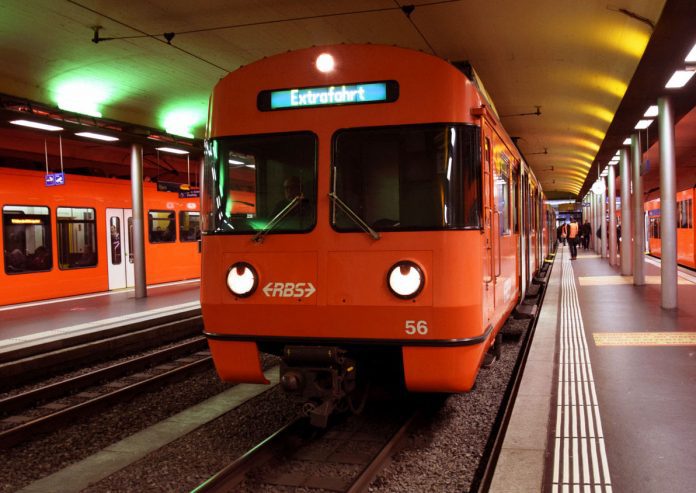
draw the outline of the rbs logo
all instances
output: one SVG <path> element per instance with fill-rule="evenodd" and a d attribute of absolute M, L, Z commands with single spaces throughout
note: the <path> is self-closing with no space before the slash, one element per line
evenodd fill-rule
<path fill-rule="evenodd" d="M 308 297 L 315 293 L 316 289 L 311 282 L 290 283 L 274 282 L 269 282 L 263 289 L 264 294 L 268 297 L 297 298 Z"/>

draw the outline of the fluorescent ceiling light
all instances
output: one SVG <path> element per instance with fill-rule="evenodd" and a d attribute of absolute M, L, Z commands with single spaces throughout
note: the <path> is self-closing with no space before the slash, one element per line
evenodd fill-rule
<path fill-rule="evenodd" d="M 629 138 L 631 137 L 627 138 L 623 141 L 623 145 L 631 145 L 631 138 Z"/>
<path fill-rule="evenodd" d="M 686 62 L 696 62 L 696 44 L 695 44 L 685 59 Z"/>
<path fill-rule="evenodd" d="M 63 130 L 63 127 L 55 126 L 27 120 L 19 119 L 21 120 L 16 120 L 9 122 L 16 125 L 22 126 L 44 130 L 51 131 L 59 131 Z"/>
<path fill-rule="evenodd" d="M 644 114 L 644 117 L 648 117 L 649 118 L 658 116 L 658 106 L 656 105 L 651 105 L 646 111 Z"/>
<path fill-rule="evenodd" d="M 689 81 L 695 72 L 692 70 L 678 70 L 674 72 L 674 73 L 667 83 L 666 82 L 665 88 L 680 88 L 685 86 Z"/>
<path fill-rule="evenodd" d="M 158 147 L 157 150 L 170 153 L 177 154 L 189 154 L 189 152 L 185 150 L 175 148 L 165 147 Z"/>
<path fill-rule="evenodd" d="M 244 165 L 245 163 L 245 162 L 238 160 L 234 159 L 230 159 L 228 160 L 229 164 L 233 164 Z"/>
<path fill-rule="evenodd" d="M 119 139 L 115 137 L 96 133 L 88 132 L 80 132 L 75 134 L 75 135 L 88 138 L 99 140 L 112 142 L 113 141 L 118 141 Z"/>
<path fill-rule="evenodd" d="M 652 120 L 639 120 L 637 124 L 636 124 L 634 128 L 639 130 L 648 128 L 651 124 L 654 121 Z"/>

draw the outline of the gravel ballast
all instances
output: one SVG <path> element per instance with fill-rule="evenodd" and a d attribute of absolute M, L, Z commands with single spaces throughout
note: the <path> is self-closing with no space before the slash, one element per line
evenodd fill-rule
<path fill-rule="evenodd" d="M 418 427 L 410 437 L 407 446 L 393 458 L 392 462 L 372 483 L 370 491 L 399 492 L 425 491 L 452 492 L 468 491 L 482 457 L 505 390 L 513 370 L 521 341 L 504 341 L 502 358 L 491 368 L 481 370 L 472 393 L 433 398 L 434 405 L 425 425 Z M 191 490 L 297 415 L 299 406 L 276 387 L 190 433 L 84 490 L 92 493 L 110 491 L 186 492 Z M 4 459 L 0 477 L 0 493 L 13 491 L 102 449 L 107 446 L 230 387 L 220 382 L 212 370 L 155 392 L 118 405 L 96 417 L 88 419 L 35 441 L 0 453 Z"/>

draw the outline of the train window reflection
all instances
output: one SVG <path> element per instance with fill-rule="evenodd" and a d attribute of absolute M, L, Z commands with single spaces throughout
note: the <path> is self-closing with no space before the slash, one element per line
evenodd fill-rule
<path fill-rule="evenodd" d="M 109 221 L 110 231 L 109 236 L 109 240 L 111 252 L 111 261 L 112 265 L 120 265 L 122 261 L 121 231 L 120 219 L 119 217 L 111 217 Z"/>
<path fill-rule="evenodd" d="M 58 264 L 61 270 L 97 266 L 96 227 L 95 210 L 91 208 L 58 207 L 56 211 L 57 219 Z"/>
<path fill-rule="evenodd" d="M 200 212 L 195 212 L 179 211 L 179 238 L 181 242 L 194 242 L 200 240 L 201 233 L 200 232 Z"/>
<path fill-rule="evenodd" d="M 449 228 L 480 228 L 481 222 L 481 156 L 480 129 L 470 125 L 410 125 L 392 127 L 351 129 L 338 132 L 334 140 L 334 174 L 332 178 L 337 196 L 374 229 L 379 231 L 444 229 Z M 339 231 L 358 231 L 357 226 L 341 209 L 334 209 L 331 213 L 332 225 Z"/>
<path fill-rule="evenodd" d="M 50 212 L 48 207 L 38 206 L 8 205 L 3 207 L 3 227 L 4 259 L 5 273 L 14 274 L 47 271 L 52 268 L 52 254 L 51 233 Z"/>
<path fill-rule="evenodd" d="M 128 250 L 127 249 L 128 260 L 130 264 L 134 264 L 134 248 L 133 243 L 134 231 L 133 218 L 128 216 L 127 221 L 127 243 L 126 243 Z"/>
<path fill-rule="evenodd" d="M 172 211 L 151 211 L 148 212 L 149 239 L 150 243 L 164 243 L 173 242 L 176 240 L 175 229 L 175 213 Z"/>
<path fill-rule="evenodd" d="M 203 226 L 206 231 L 215 232 L 250 234 L 265 229 L 296 196 L 301 195 L 289 213 L 271 226 L 274 232 L 303 232 L 311 230 L 316 223 L 316 157 L 317 137 L 310 132 L 220 138 L 207 143 L 204 185 L 205 195 L 202 199 Z"/>

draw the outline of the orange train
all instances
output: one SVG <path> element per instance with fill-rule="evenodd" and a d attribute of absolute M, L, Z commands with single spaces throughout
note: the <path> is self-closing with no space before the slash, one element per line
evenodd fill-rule
<path fill-rule="evenodd" d="M 349 395 L 364 376 L 397 368 L 409 391 L 454 392 L 470 390 L 486 353 L 551 247 L 552 210 L 544 204 L 543 190 L 474 81 L 456 66 L 434 56 L 395 47 L 368 45 L 343 45 L 305 49 L 270 57 L 236 70 L 220 81 L 212 93 L 201 204 L 203 222 L 201 300 L 206 333 L 218 373 L 224 381 L 265 382 L 258 351 L 280 354 L 282 387 L 307 399 L 309 412 L 318 424 Z"/>
<path fill-rule="evenodd" d="M 695 188 L 679 191 L 676 196 L 677 206 L 677 263 L 696 270 L 696 253 L 695 249 L 696 237 L 696 231 L 694 227 L 694 219 L 696 215 L 696 204 L 694 200 Z M 647 215 L 647 233 L 649 253 L 657 257 L 661 257 L 661 240 L 660 225 L 661 219 L 660 198 L 645 203 L 644 208 Z"/>
<path fill-rule="evenodd" d="M 65 175 L 65 184 L 58 186 L 45 186 L 45 174 L 33 171 L 2 168 L 0 172 L 0 186 L 2 190 L 2 245 L 4 267 L 0 273 L 0 306 L 126 288 L 134 285 L 132 233 L 131 190 L 130 181 L 71 175 Z M 144 194 L 146 276 L 148 285 L 200 277 L 200 258 L 198 242 L 200 235 L 199 199 L 180 199 L 177 193 L 158 191 L 154 183 L 144 183 Z"/>

